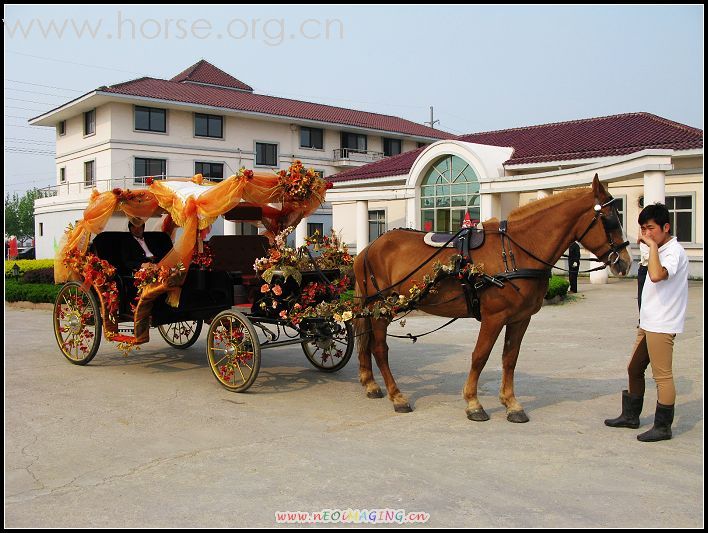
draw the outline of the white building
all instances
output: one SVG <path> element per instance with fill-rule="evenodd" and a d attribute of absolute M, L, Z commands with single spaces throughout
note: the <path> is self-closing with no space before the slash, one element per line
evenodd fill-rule
<path fill-rule="evenodd" d="M 37 258 L 51 258 L 68 224 L 80 219 L 94 187 L 101 192 L 117 188 L 142 188 L 146 176 L 188 177 L 198 173 L 215 180 L 228 177 L 242 167 L 265 171 L 286 168 L 296 159 L 328 176 L 340 171 L 412 150 L 451 135 L 401 118 L 301 101 L 256 94 L 249 86 L 203 60 L 169 80 L 146 77 L 107 87 L 103 86 L 29 121 L 30 125 L 56 128 L 56 186 L 51 188 L 52 196 L 35 202 L 35 229 Z M 297 238 L 303 240 L 306 232 L 329 231 L 330 211 L 328 205 L 299 226 Z M 212 234 L 235 233 L 241 229 L 228 222 L 229 228 L 214 227 Z"/>
<path fill-rule="evenodd" d="M 703 131 L 647 113 L 626 114 L 467 135 L 440 141 L 419 149 L 341 173 L 331 178 L 335 187 L 327 193 L 333 214 L 333 226 L 353 249 L 360 250 L 384 231 L 398 227 L 440 231 L 457 231 L 468 211 L 472 219 L 506 218 L 511 209 L 570 187 L 589 186 L 595 173 L 608 185 L 610 193 L 618 199 L 620 215 L 629 240 L 634 244 L 638 230 L 637 216 L 643 205 L 659 201 L 666 203 L 671 213 L 673 231 L 689 255 L 692 276 L 703 277 L 704 198 L 703 193 Z M 638 246 L 632 245 L 633 256 L 638 258 Z"/>

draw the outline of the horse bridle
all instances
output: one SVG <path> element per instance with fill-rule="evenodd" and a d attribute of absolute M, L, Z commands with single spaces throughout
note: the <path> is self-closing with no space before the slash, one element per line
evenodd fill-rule
<path fill-rule="evenodd" d="M 620 259 L 620 252 L 630 244 L 628 240 L 618 244 L 615 244 L 612 238 L 611 231 L 622 230 L 622 228 L 617 209 L 613 202 L 617 199 L 613 197 L 603 204 L 597 203 L 594 207 L 594 214 L 592 219 L 583 233 L 575 240 L 581 241 L 599 219 L 602 223 L 608 241 L 609 249 L 605 252 L 597 257 L 601 261 L 608 266 L 616 264 Z M 609 206 L 611 209 L 609 217 L 603 213 L 603 209 Z M 607 256 L 606 260 L 602 261 L 603 256 Z"/>

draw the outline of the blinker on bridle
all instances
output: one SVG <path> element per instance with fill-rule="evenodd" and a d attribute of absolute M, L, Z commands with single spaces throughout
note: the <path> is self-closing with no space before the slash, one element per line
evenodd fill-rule
<path fill-rule="evenodd" d="M 603 256 L 607 255 L 606 265 L 614 265 L 620 260 L 620 252 L 629 245 L 629 240 L 619 244 L 615 244 L 613 240 L 610 232 L 618 230 L 621 230 L 621 225 L 616 208 L 613 204 L 617 198 L 611 198 L 603 204 L 595 204 L 593 208 L 595 213 L 587 228 L 577 240 L 581 241 L 583 237 L 587 234 L 597 221 L 598 219 L 601 220 L 608 242 L 609 247 L 608 251 L 597 257 L 599 259 Z M 611 216 L 606 216 L 602 211 L 602 209 L 609 206 L 611 207 Z"/>

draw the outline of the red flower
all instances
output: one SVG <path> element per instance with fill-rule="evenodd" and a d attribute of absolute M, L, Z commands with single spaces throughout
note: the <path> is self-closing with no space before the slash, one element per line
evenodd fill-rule
<path fill-rule="evenodd" d="M 114 188 L 112 191 L 114 195 L 119 196 L 123 193 L 121 192 L 123 192 L 121 188 Z"/>
<path fill-rule="evenodd" d="M 328 190 L 332 188 L 333 188 L 333 183 L 328 181 L 327 183 L 326 181 L 326 189 Z"/>
<path fill-rule="evenodd" d="M 146 178 L 145 182 L 148 186 L 152 185 L 154 181 L 154 177 L 150 176 Z"/>
<path fill-rule="evenodd" d="M 244 177 L 248 180 L 249 180 L 253 179 L 254 175 L 253 171 L 251 170 L 244 170 L 243 173 Z"/>

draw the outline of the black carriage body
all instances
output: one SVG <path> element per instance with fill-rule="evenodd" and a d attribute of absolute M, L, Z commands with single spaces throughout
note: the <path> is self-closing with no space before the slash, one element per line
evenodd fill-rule
<path fill-rule="evenodd" d="M 228 273 L 221 271 L 209 271 L 201 270 L 197 267 L 191 267 L 182 288 L 179 305 L 176 309 L 166 304 L 166 295 L 158 296 L 151 314 L 151 325 L 156 326 L 178 322 L 200 320 L 210 320 L 219 313 L 232 307 L 234 300 L 233 280 Z M 133 276 L 122 265 L 121 251 L 123 240 L 131 238 L 128 232 L 103 232 L 94 239 L 91 249 L 98 257 L 107 261 L 117 269 L 116 280 L 120 295 L 120 322 L 128 322 L 133 320 L 131 306 L 137 294 Z M 168 234 L 161 232 L 145 232 L 168 249 L 172 244 Z"/>

